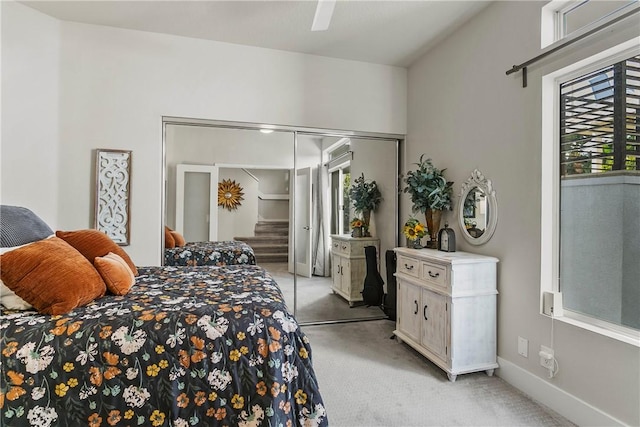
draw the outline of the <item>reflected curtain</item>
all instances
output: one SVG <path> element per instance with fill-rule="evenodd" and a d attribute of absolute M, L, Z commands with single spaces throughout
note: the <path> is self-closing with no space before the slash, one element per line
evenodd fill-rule
<path fill-rule="evenodd" d="M 327 167 L 320 164 L 316 167 L 317 178 L 312 197 L 314 209 L 313 218 L 313 230 L 315 230 L 313 253 L 313 270 L 312 274 L 316 276 L 329 277 L 331 272 L 329 245 L 327 232 L 329 225 L 330 212 L 328 211 L 330 207 L 326 201 L 329 196 L 329 176 Z"/>

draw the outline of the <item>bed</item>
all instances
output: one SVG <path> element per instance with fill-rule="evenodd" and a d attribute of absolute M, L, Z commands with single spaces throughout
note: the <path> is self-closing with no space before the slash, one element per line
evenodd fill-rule
<path fill-rule="evenodd" d="M 325 410 L 311 362 L 311 350 L 307 339 L 288 312 L 276 282 L 260 266 L 188 267 L 140 267 L 135 287 L 125 296 L 107 296 L 64 315 L 48 316 L 31 311 L 4 313 L 0 316 L 2 335 L 2 425 L 114 425 L 117 421 L 140 425 L 185 425 L 205 424 L 249 426 L 266 425 L 327 425 Z"/>
<path fill-rule="evenodd" d="M 218 265 L 224 265 L 247 264 L 252 265 L 256 264 L 256 260 L 254 252 L 251 246 L 244 242 L 240 241 L 204 241 L 202 242 L 188 242 L 181 246 L 177 246 L 170 248 L 165 248 L 164 257 L 164 265 L 179 266 Z"/>
<path fill-rule="evenodd" d="M 0 426 L 105 425 L 185 426 L 192 425 L 249 426 L 328 425 L 325 409 L 311 361 L 311 350 L 308 340 L 287 308 L 278 285 L 262 267 L 253 265 L 135 267 L 125 251 L 98 230 L 58 231 L 51 237 L 52 231 L 36 217 L 26 221 L 19 210 L 21 228 L 9 225 L 10 213 L 3 205 L 0 217 L 2 303 L 0 309 Z M 6 290 L 13 291 L 38 310 L 17 305 L 10 310 Z M 29 287 L 15 277 L 17 271 L 28 271 Z M 46 304 L 29 294 L 30 288 L 37 288 L 38 297 L 47 297 Z M 130 280 L 126 286 L 113 275 L 113 271 L 126 272 L 116 277 Z M 102 266 L 107 258 L 115 269 L 103 271 Z"/>

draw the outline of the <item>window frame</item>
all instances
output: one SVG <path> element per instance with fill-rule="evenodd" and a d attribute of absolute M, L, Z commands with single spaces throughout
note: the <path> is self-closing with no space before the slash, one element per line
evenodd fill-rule
<path fill-rule="evenodd" d="M 344 189 L 344 170 L 351 167 L 352 154 L 349 150 L 337 156 L 339 160 L 331 159 L 332 153 L 345 146 L 350 144 L 350 139 L 345 137 L 340 139 L 335 143 L 324 150 L 328 159 L 327 165 L 328 167 L 327 171 L 331 181 L 330 188 L 333 188 L 332 182 L 334 178 L 332 174 L 338 170 L 338 187 L 340 190 L 338 193 L 338 202 L 336 232 L 338 234 L 344 234 L 345 225 L 344 222 L 344 212 L 345 210 L 343 193 Z M 331 204 L 332 198 L 328 198 Z M 335 206 L 331 206 L 332 211 Z M 349 209 L 348 205 L 345 209 Z"/>
<path fill-rule="evenodd" d="M 601 25 L 613 20 L 626 13 L 631 9 L 640 9 L 640 2 L 632 2 L 604 16 L 598 18 L 581 28 L 569 34 L 564 34 L 562 17 L 568 12 L 589 0 L 583 0 L 579 1 L 573 0 L 550 0 L 541 10 L 541 50 L 553 49 L 555 46 L 572 39 L 581 37 L 581 35 Z"/>
<path fill-rule="evenodd" d="M 640 36 L 543 76 L 542 81 L 542 96 L 541 187 L 541 237 L 540 290 L 540 314 L 565 322 L 602 335 L 640 347 L 640 331 L 563 309 L 559 283 L 560 241 L 560 155 L 560 85 L 565 82 L 636 55 L 640 55 Z M 554 310 L 551 316 L 544 313 L 545 294 L 552 294 Z"/>

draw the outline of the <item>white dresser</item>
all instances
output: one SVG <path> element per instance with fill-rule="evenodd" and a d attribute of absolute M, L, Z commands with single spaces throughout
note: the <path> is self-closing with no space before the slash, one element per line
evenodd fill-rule
<path fill-rule="evenodd" d="M 355 238 L 348 235 L 331 235 L 332 287 L 332 291 L 346 299 L 352 307 L 357 302 L 363 301 L 362 293 L 364 286 L 364 281 L 366 274 L 366 261 L 364 248 L 367 246 L 376 246 L 376 253 L 379 258 L 379 239 L 369 237 L 361 238 Z"/>
<path fill-rule="evenodd" d="M 497 298 L 496 271 L 497 258 L 462 252 L 444 252 L 433 249 L 394 248 L 397 258 L 396 276 L 397 280 L 397 324 L 394 333 L 400 342 L 405 342 L 447 372 L 449 380 L 453 382 L 459 374 L 485 370 L 490 377 L 498 366 L 496 359 L 496 302 Z"/>

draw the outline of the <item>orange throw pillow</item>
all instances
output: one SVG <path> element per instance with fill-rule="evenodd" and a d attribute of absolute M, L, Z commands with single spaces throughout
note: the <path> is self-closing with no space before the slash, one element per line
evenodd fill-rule
<path fill-rule="evenodd" d="M 94 261 L 94 265 L 96 269 L 100 274 L 110 292 L 116 295 L 123 295 L 127 294 L 135 282 L 135 277 L 129 266 L 127 264 L 119 255 L 109 252 L 108 254 L 102 257 L 96 257 Z"/>
<path fill-rule="evenodd" d="M 85 229 L 87 230 L 67 231 L 56 231 L 56 236 L 64 240 L 72 246 L 93 264 L 95 258 L 104 256 L 111 252 L 120 256 L 128 265 L 136 277 L 138 273 L 136 266 L 126 252 L 104 233 L 95 229 Z"/>
<path fill-rule="evenodd" d="M 174 239 L 175 245 L 177 247 L 181 247 L 185 245 L 186 243 L 184 237 L 178 232 L 174 230 L 175 231 L 171 231 L 171 234 Z"/>
<path fill-rule="evenodd" d="M 54 315 L 67 313 L 77 307 L 88 304 L 95 299 L 103 296 L 106 291 L 105 283 L 93 266 L 77 251 L 63 240 L 55 237 L 38 241 L 0 255 L 0 274 L 5 285 L 41 313 Z"/>
<path fill-rule="evenodd" d="M 175 240 L 170 229 L 166 226 L 165 227 L 165 248 L 174 248 L 176 245 Z"/>

